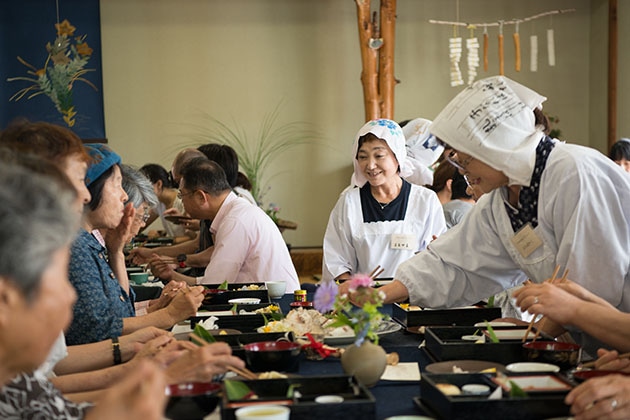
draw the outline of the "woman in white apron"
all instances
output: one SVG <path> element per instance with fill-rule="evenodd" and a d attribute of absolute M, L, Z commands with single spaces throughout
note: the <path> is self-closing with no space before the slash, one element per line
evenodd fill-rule
<path fill-rule="evenodd" d="M 348 189 L 342 193 L 330 216 L 324 239 L 323 250 L 323 280 L 345 279 L 358 272 L 369 273 L 379 264 L 384 270 L 380 277 L 392 278 L 399 264 L 426 248 L 433 236 L 442 234 L 446 229 L 442 208 L 434 192 L 406 181 L 402 178 L 409 173 L 405 147 L 405 138 L 399 125 L 392 120 L 381 119 L 368 122 L 359 131 L 355 139 L 352 153 L 354 165 L 353 184 L 357 187 Z"/>
<path fill-rule="evenodd" d="M 547 137 L 536 123 L 534 112 L 546 98 L 502 75 L 478 81 L 459 94 L 434 120 L 431 133 L 455 149 L 450 158 L 471 184 L 485 193 L 463 221 L 431 244 L 428 250 L 401 264 L 392 283 L 383 287 L 389 302 L 409 299 L 413 304 L 436 308 L 466 305 L 519 284 L 527 277 L 537 284 L 550 278 L 556 266 L 560 266 L 560 274 L 567 268 L 571 279 L 623 311 L 630 311 L 630 228 L 630 177 L 604 155 L 590 148 L 563 143 Z M 589 339 L 582 342 L 588 352 L 594 354 L 596 343 Z"/>

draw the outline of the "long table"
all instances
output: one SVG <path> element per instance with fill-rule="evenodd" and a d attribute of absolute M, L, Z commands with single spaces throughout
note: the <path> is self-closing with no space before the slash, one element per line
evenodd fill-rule
<path fill-rule="evenodd" d="M 391 416 L 398 415 L 424 414 L 414 404 L 412 399 L 420 395 L 420 386 L 418 381 L 386 381 L 382 380 L 370 389 L 376 400 L 376 418 L 380 420 Z M 432 362 L 423 350 L 418 348 L 421 341 L 421 336 L 407 332 L 403 329 L 381 337 L 379 343 L 388 353 L 394 352 L 398 353 L 401 362 L 417 362 L 422 372 L 426 366 Z M 311 361 L 304 358 L 300 362 L 298 374 L 303 375 L 336 374 L 344 374 L 339 359 L 330 357 L 320 361 Z M 293 295 L 286 295 L 282 298 L 273 302 L 278 303 L 285 314 L 291 309 L 290 304 L 293 300 Z M 391 315 L 392 305 L 384 305 L 381 312 Z"/>

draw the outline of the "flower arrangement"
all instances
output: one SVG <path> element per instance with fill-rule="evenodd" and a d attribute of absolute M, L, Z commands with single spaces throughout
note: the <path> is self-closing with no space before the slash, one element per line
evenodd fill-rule
<path fill-rule="evenodd" d="M 366 338 L 378 344 L 378 336 L 375 332 L 382 320 L 388 317 L 377 309 L 383 306 L 384 294 L 371 286 L 375 285 L 372 278 L 365 274 L 354 274 L 349 280 L 349 291 L 355 302 L 361 302 L 361 307 L 354 307 L 348 294 L 339 294 L 337 285 L 332 281 L 322 283 L 314 295 L 314 306 L 320 313 L 329 313 L 329 317 L 334 320 L 329 326 L 334 327 L 348 326 L 353 329 L 356 337 L 355 345 L 360 346 Z"/>
<path fill-rule="evenodd" d="M 268 207 L 265 211 L 268 216 L 277 224 L 278 222 L 278 214 L 280 210 L 280 206 L 279 208 L 275 203 L 270 203 Z"/>
<path fill-rule="evenodd" d="M 85 69 L 93 51 L 85 41 L 86 35 L 74 36 L 75 28 L 67 19 L 62 22 L 55 24 L 57 35 L 53 44 L 47 42 L 46 47 L 48 56 L 42 69 L 38 69 L 18 56 L 20 62 L 30 69 L 27 73 L 33 77 L 20 77 L 8 78 L 7 81 L 27 81 L 33 84 L 16 92 L 10 99 L 18 101 L 28 94 L 27 100 L 44 93 L 50 98 L 68 126 L 74 127 L 76 112 L 73 104 L 72 89 L 74 82 L 81 81 L 89 85 L 96 90 L 96 86 L 82 76 L 95 69 Z"/>

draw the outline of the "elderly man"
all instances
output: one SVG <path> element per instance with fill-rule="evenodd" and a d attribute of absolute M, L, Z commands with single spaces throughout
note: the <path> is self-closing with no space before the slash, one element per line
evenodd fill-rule
<path fill-rule="evenodd" d="M 176 273 L 171 267 L 156 256 L 152 260 L 152 271 L 162 279 L 183 280 L 190 284 L 233 283 L 247 283 L 274 280 L 287 281 L 286 292 L 292 292 L 299 287 L 298 277 L 292 262 L 286 245 L 277 227 L 269 217 L 258 207 L 237 196 L 232 190 L 221 167 L 214 162 L 203 158 L 195 158 L 184 165 L 181 172 L 180 194 L 186 210 L 192 217 L 213 220 L 209 230 L 214 238 L 214 250 L 210 262 L 206 268 L 204 276 L 195 278 Z"/>

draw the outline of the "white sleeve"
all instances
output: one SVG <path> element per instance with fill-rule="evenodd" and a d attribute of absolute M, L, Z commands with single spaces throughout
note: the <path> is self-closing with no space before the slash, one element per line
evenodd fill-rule
<path fill-rule="evenodd" d="M 331 280 L 346 272 L 352 273 L 356 270 L 357 264 L 357 258 L 350 229 L 350 217 L 347 213 L 346 195 L 354 191 L 350 190 L 345 193 L 341 196 L 330 214 L 329 220 L 325 234 L 323 244 L 323 257 L 322 280 L 325 281 Z"/>

